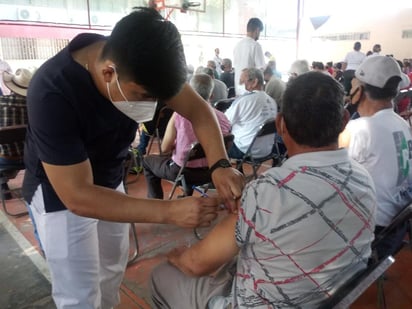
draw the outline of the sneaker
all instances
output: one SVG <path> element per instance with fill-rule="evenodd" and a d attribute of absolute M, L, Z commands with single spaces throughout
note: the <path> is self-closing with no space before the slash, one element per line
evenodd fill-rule
<path fill-rule="evenodd" d="M 141 166 L 134 166 L 129 170 L 129 174 L 136 174 L 134 175 L 142 173 L 143 169 L 143 167 Z"/>

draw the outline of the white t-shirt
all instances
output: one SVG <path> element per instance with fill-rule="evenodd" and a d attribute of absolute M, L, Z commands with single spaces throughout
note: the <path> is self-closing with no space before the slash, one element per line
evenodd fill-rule
<path fill-rule="evenodd" d="M 267 120 L 276 117 L 277 113 L 277 104 L 272 98 L 263 91 L 255 91 L 246 94 L 236 99 L 225 113 L 232 125 L 232 133 L 235 136 L 234 141 L 235 145 L 244 153 L 246 152 L 260 126 Z M 254 149 L 253 156 L 260 157 L 266 155 L 272 150 L 274 140 L 274 136 L 271 142 L 265 143 Z"/>
<path fill-rule="evenodd" d="M 370 117 L 363 117 L 350 121 L 346 127 L 351 136 L 348 151 L 350 156 L 365 167 L 371 175 L 375 185 L 377 193 L 377 225 L 384 226 L 389 225 L 393 217 L 404 205 L 400 204 L 398 199 L 400 190 L 408 185 L 408 179 L 412 178 L 412 139 L 411 130 L 406 121 L 390 109 L 385 109 L 376 113 Z"/>
<path fill-rule="evenodd" d="M 356 70 L 366 57 L 367 56 L 363 53 L 359 51 L 352 51 L 348 53 L 343 61 L 343 62 L 347 63 L 346 71 L 347 70 Z"/>
<path fill-rule="evenodd" d="M 266 65 L 262 48 L 260 44 L 256 41 L 250 37 L 246 37 L 239 41 L 236 45 L 234 49 L 233 56 L 233 66 L 235 70 L 235 81 L 236 95 L 240 95 L 245 93 L 245 90 L 240 87 L 239 82 L 240 76 L 243 69 L 254 67 L 252 68 L 264 69 Z"/>

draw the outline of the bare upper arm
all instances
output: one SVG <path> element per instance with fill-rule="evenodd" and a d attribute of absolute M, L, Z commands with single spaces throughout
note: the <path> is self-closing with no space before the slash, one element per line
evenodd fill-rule
<path fill-rule="evenodd" d="M 176 113 L 173 113 L 171 117 L 168 122 L 161 146 L 162 153 L 168 153 L 172 151 L 174 147 L 175 143 L 176 136 L 175 119 Z"/>
<path fill-rule="evenodd" d="M 210 274 L 226 263 L 230 261 L 238 254 L 239 250 L 235 238 L 235 230 L 237 219 L 237 214 L 228 214 L 222 221 L 217 224 L 205 238 L 179 255 L 175 255 L 169 256 L 169 261 L 186 274 L 198 276 Z"/>
<path fill-rule="evenodd" d="M 77 198 L 81 198 L 81 193 L 85 191 L 89 186 L 93 186 L 93 176 L 91 166 L 89 160 L 86 160 L 80 163 L 71 165 L 54 165 L 42 162 L 44 168 L 47 176 L 53 188 L 62 202 L 64 203 L 66 207 L 70 209 L 72 204 Z"/>

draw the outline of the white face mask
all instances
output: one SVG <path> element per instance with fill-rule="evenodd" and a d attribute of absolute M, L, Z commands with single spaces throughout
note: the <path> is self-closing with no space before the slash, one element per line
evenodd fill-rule
<path fill-rule="evenodd" d="M 125 101 L 113 101 L 111 96 L 110 89 L 110 84 L 106 83 L 108 95 L 112 103 L 117 109 L 130 118 L 138 123 L 142 123 L 144 122 L 151 121 L 153 118 L 156 110 L 157 102 L 151 101 L 129 101 L 125 96 L 120 86 L 117 75 L 116 70 L 116 82 L 120 93 Z"/>
<path fill-rule="evenodd" d="M 112 102 L 115 107 L 124 114 L 130 118 L 138 123 L 141 123 L 153 120 L 154 115 L 156 110 L 157 102 L 149 101 L 115 101 L 117 102 Z"/>

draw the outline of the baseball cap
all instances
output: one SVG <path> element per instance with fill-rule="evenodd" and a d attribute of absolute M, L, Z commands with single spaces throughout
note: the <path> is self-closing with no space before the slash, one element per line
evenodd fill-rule
<path fill-rule="evenodd" d="M 379 88 L 384 88 L 388 80 L 393 77 L 399 77 L 399 81 L 402 82 L 400 86 L 402 89 L 402 84 L 407 82 L 407 80 L 409 85 L 409 77 L 406 81 L 407 76 L 403 74 L 399 65 L 396 60 L 391 57 L 383 56 L 376 56 L 372 57 L 367 57 L 361 64 L 355 72 L 355 77 L 362 82 Z"/>

